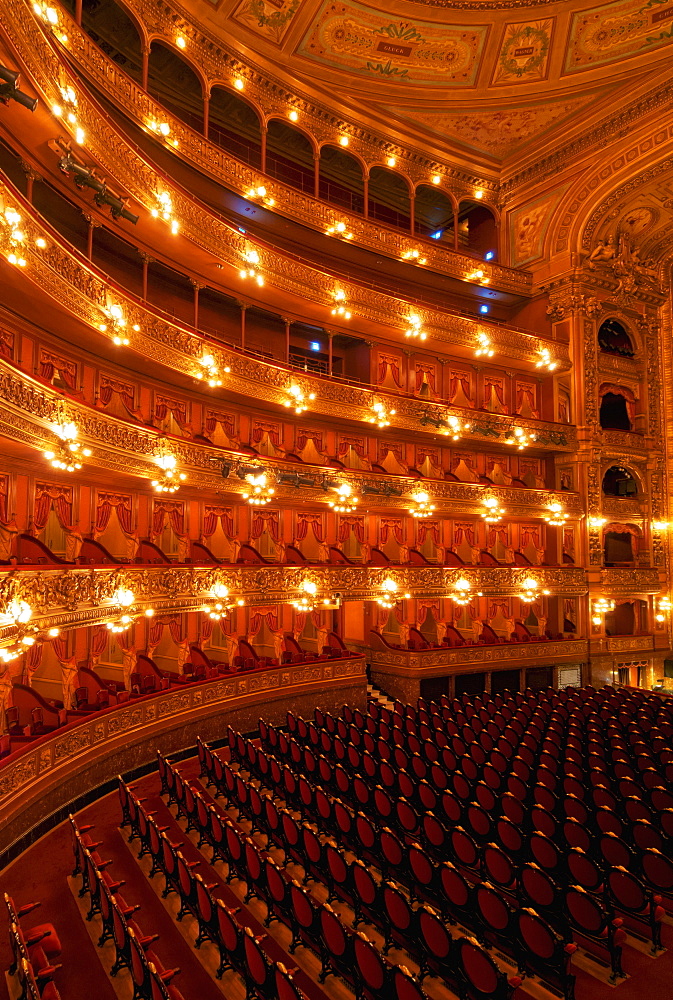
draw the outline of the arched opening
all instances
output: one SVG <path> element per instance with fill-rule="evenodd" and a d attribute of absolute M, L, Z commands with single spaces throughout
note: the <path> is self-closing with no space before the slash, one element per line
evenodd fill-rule
<path fill-rule="evenodd" d="M 253 107 L 235 94 L 225 88 L 215 85 L 210 93 L 208 137 L 213 143 L 243 162 L 257 168 L 261 168 L 261 125 L 259 117 Z"/>
<path fill-rule="evenodd" d="M 601 325 L 598 332 L 598 341 L 601 351 L 605 353 L 619 355 L 630 358 L 634 357 L 634 349 L 630 338 L 626 330 L 621 323 L 614 319 L 607 319 Z"/>
<path fill-rule="evenodd" d="M 604 532 L 604 566 L 634 566 L 638 547 L 638 530 L 632 525 L 610 524 Z"/>
<path fill-rule="evenodd" d="M 142 46 L 140 32 L 124 8 L 113 0 L 83 0 L 82 9 L 82 28 L 97 45 L 107 55 L 137 83 L 142 84 Z"/>
<path fill-rule="evenodd" d="M 314 150 L 309 140 L 301 131 L 279 120 L 273 119 L 268 123 L 266 143 L 266 160 L 265 173 L 302 192 L 313 195 L 315 182 L 314 165 Z"/>
<path fill-rule="evenodd" d="M 636 607 L 642 602 L 636 601 L 626 601 L 617 604 L 613 611 L 609 612 L 605 615 L 605 632 L 607 636 L 628 635 L 634 635 L 638 630 L 638 614 L 639 608 Z"/>
<path fill-rule="evenodd" d="M 442 192 L 428 185 L 419 185 L 415 191 L 414 214 L 414 234 L 433 239 L 439 244 L 454 246 L 455 227 L 454 206 L 450 198 Z"/>
<path fill-rule="evenodd" d="M 411 228 L 411 215 L 409 189 L 407 184 L 402 177 L 382 167 L 373 167 L 369 175 L 368 196 L 368 217 L 379 221 L 389 226 L 409 232 Z"/>
<path fill-rule="evenodd" d="M 186 125 L 199 132 L 203 130 L 203 93 L 201 83 L 195 71 L 174 50 L 156 41 L 151 44 L 148 67 L 148 92 Z"/>
<path fill-rule="evenodd" d="M 623 467 L 619 466 L 612 466 L 606 472 L 603 478 L 602 487 L 603 495 L 621 498 L 635 497 L 638 493 L 638 486 L 637 481 L 631 473 Z"/>
<path fill-rule="evenodd" d="M 498 234 L 495 217 L 489 208 L 477 201 L 466 200 L 459 203 L 458 241 L 459 248 L 484 257 L 489 253 L 497 257 L 498 244 L 497 246 Z"/>
<path fill-rule="evenodd" d="M 362 167 L 356 158 L 340 149 L 330 146 L 323 146 L 320 152 L 319 175 L 319 199 L 354 213 L 364 214 L 364 184 Z"/>
<path fill-rule="evenodd" d="M 627 401 L 624 396 L 618 393 L 607 392 L 602 396 L 599 416 L 600 426 L 604 429 L 616 429 L 630 431 L 632 427 L 627 405 Z"/>

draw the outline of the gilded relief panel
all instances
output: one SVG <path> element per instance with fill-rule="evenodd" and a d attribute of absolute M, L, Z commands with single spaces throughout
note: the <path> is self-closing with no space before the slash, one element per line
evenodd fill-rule
<path fill-rule="evenodd" d="M 575 14 L 571 23 L 570 34 L 566 55 L 565 72 L 569 73 L 581 71 L 668 45 L 673 37 L 673 6 L 669 0 L 651 0 L 644 4 L 642 0 L 620 0 L 614 3 L 600 6 Z"/>
<path fill-rule="evenodd" d="M 510 238 L 511 262 L 515 265 L 522 265 L 541 256 L 547 227 L 553 211 L 563 192 L 559 191 L 552 195 L 544 195 L 513 213 L 511 217 Z"/>
<path fill-rule="evenodd" d="M 554 20 L 550 18 L 538 21 L 511 23 L 506 26 L 492 81 L 494 85 L 506 85 L 522 80 L 527 82 L 546 79 Z"/>
<path fill-rule="evenodd" d="M 266 37 L 277 44 L 281 42 L 299 8 L 301 0 L 243 0 L 236 9 L 233 16 L 236 21 L 258 34 Z"/>
<path fill-rule="evenodd" d="M 474 85 L 488 29 L 485 25 L 454 25 L 420 21 L 401 21 L 393 19 L 388 14 L 353 3 L 348 4 L 325 0 L 310 29 L 298 48 L 300 54 L 311 60 L 343 70 L 393 82 L 397 81 L 432 86 L 443 85 L 469 86 Z"/>

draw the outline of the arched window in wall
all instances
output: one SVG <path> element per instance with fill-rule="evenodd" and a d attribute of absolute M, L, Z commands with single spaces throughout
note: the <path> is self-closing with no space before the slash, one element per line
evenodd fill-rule
<path fill-rule="evenodd" d="M 308 138 L 299 130 L 279 120 L 273 119 L 268 122 L 266 145 L 266 164 L 265 173 L 302 192 L 313 195 L 315 186 L 314 151 Z"/>
<path fill-rule="evenodd" d="M 101 49 L 107 55 L 137 83 L 142 83 L 142 48 L 140 32 L 124 8 L 113 0 L 83 0 L 82 9 L 82 28 Z M 74 15 L 74 6 L 66 5 Z"/>
<path fill-rule="evenodd" d="M 634 357 L 634 351 L 631 339 L 623 325 L 615 319 L 607 319 L 601 325 L 598 332 L 598 341 L 601 351 L 605 353 L 619 355 L 630 358 Z"/>
<path fill-rule="evenodd" d="M 319 199 L 358 214 L 364 214 L 364 184 L 362 167 L 356 158 L 340 149 L 332 146 L 323 146 L 320 152 L 319 177 Z"/>
<path fill-rule="evenodd" d="M 216 145 L 225 150 L 236 158 L 254 167 L 261 168 L 261 126 L 258 114 L 250 104 L 225 88 L 216 85 L 212 88 L 210 96 L 208 138 Z"/>
<path fill-rule="evenodd" d="M 203 130 L 203 93 L 201 83 L 195 71 L 172 49 L 160 42 L 154 41 L 151 46 L 149 57 L 148 92 L 186 125 L 198 131 Z"/>
<path fill-rule="evenodd" d="M 629 431 L 633 430 L 634 425 L 636 401 L 633 392 L 627 388 L 610 384 L 601 386 L 600 393 L 601 402 L 598 421 L 603 429 L 615 429 Z"/>
<path fill-rule="evenodd" d="M 477 201 L 465 200 L 460 202 L 459 208 L 458 241 L 459 248 L 483 257 L 490 253 L 497 256 L 498 244 L 498 234 L 495 217 L 489 208 Z"/>
<path fill-rule="evenodd" d="M 455 229 L 454 206 L 452 201 L 444 193 L 429 185 L 418 185 L 415 194 L 414 221 L 414 232 L 421 236 L 435 240 L 437 243 L 453 247 L 454 243 Z"/>
<path fill-rule="evenodd" d="M 606 472 L 603 479 L 602 490 L 604 495 L 621 498 L 632 498 L 638 496 L 638 484 L 636 479 L 625 467 L 619 466 L 612 466 Z"/>
<path fill-rule="evenodd" d="M 409 189 L 407 184 L 402 177 L 387 169 L 380 167 L 373 167 L 369 175 L 368 194 L 368 216 L 389 226 L 409 232 L 411 227 L 411 214 Z"/>

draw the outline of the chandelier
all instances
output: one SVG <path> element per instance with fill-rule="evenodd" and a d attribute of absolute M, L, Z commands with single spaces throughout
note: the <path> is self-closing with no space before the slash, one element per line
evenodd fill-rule
<path fill-rule="evenodd" d="M 446 425 L 442 430 L 442 434 L 449 436 L 455 441 L 460 439 L 463 434 L 469 432 L 471 428 L 471 424 L 462 421 L 454 415 L 446 415 L 445 419 Z"/>
<path fill-rule="evenodd" d="M 347 514 L 355 511 L 359 502 L 359 498 L 353 495 L 353 490 L 349 483 L 345 482 L 335 489 L 337 498 L 328 501 L 330 507 L 337 513 Z"/>
<path fill-rule="evenodd" d="M 331 316 L 338 316 L 346 320 L 352 319 L 352 312 L 346 307 L 346 295 L 345 291 L 341 289 L 337 289 L 333 293 L 335 304 L 331 311 Z"/>
<path fill-rule="evenodd" d="M 77 111 L 78 103 L 76 94 L 73 87 L 59 88 L 64 106 L 56 103 L 52 105 L 52 112 L 56 118 L 63 118 L 74 131 L 77 144 L 82 145 L 85 140 L 85 133 L 77 119 Z"/>
<path fill-rule="evenodd" d="M 519 595 L 520 600 L 526 603 L 533 603 L 541 596 L 546 596 L 550 594 L 550 590 L 541 589 L 538 581 L 532 577 L 528 577 L 523 580 L 522 587 L 522 591 Z"/>
<path fill-rule="evenodd" d="M 44 456 L 55 469 L 71 472 L 81 469 L 82 465 L 81 458 L 89 458 L 92 453 L 90 449 L 81 445 L 78 439 L 78 429 L 75 423 L 71 421 L 64 422 L 52 426 L 52 430 L 59 440 L 55 446 L 44 451 Z"/>
<path fill-rule="evenodd" d="M 155 456 L 154 460 L 163 473 L 161 477 L 152 481 L 152 485 L 156 492 L 163 493 L 174 493 L 179 489 L 180 483 L 186 479 L 186 475 L 178 471 L 176 457 L 170 453 L 164 453 L 159 455 Z"/>
<path fill-rule="evenodd" d="M 28 602 L 19 598 L 14 598 L 8 604 L 4 613 L 0 617 L 2 626 L 13 626 L 17 631 L 17 637 L 11 645 L 0 648 L 0 662 L 7 663 L 14 660 L 34 644 L 38 639 L 55 638 L 59 635 L 60 630 L 56 628 L 51 628 L 44 632 L 34 625 L 30 624 L 33 614 L 32 608 Z"/>
<path fill-rule="evenodd" d="M 37 0 L 33 4 L 33 11 L 38 18 L 43 21 L 54 34 L 62 44 L 66 44 L 68 40 L 67 36 L 60 27 L 59 15 L 56 9 L 47 3 L 46 0 Z"/>
<path fill-rule="evenodd" d="M 275 206 L 276 202 L 275 199 L 267 195 L 267 188 L 263 185 L 259 185 L 254 187 L 249 188 L 246 194 L 246 198 L 250 200 L 261 200 L 266 206 L 271 207 Z"/>
<path fill-rule="evenodd" d="M 601 528 L 605 524 L 607 523 L 607 519 L 603 517 L 599 516 L 589 516 L 588 519 L 588 524 L 590 528 L 597 529 Z"/>
<path fill-rule="evenodd" d="M 430 502 L 430 497 L 428 493 L 424 491 L 420 491 L 411 496 L 415 502 L 416 506 L 410 510 L 411 515 L 416 518 L 425 518 L 431 516 L 435 510 L 435 505 Z"/>
<path fill-rule="evenodd" d="M 494 497 L 487 497 L 483 500 L 483 504 L 486 509 L 481 514 L 482 518 L 488 523 L 498 523 L 506 512 L 505 509 L 501 508 L 498 500 Z"/>
<path fill-rule="evenodd" d="M 411 249 L 401 253 L 401 260 L 410 261 L 424 266 L 427 262 L 427 258 L 421 256 L 419 251 L 416 249 Z"/>
<path fill-rule="evenodd" d="M 665 596 L 666 597 L 659 598 L 657 602 L 657 612 L 655 615 L 655 620 L 660 623 L 662 623 L 666 620 L 666 616 L 670 613 L 673 606 L 669 597 Z"/>
<path fill-rule="evenodd" d="M 615 601 L 601 597 L 593 600 L 592 611 L 592 623 L 597 626 L 601 626 L 604 615 L 614 610 L 615 606 Z"/>
<path fill-rule="evenodd" d="M 2 233 L 3 241 L 3 252 L 8 262 L 19 267 L 26 267 L 26 260 L 19 251 L 26 236 L 20 227 L 22 219 L 20 214 L 14 208 L 6 207 L 0 219 L 3 225 Z"/>
<path fill-rule="evenodd" d="M 560 503 L 554 502 L 548 506 L 549 514 L 544 516 L 544 518 L 550 525 L 557 526 L 564 526 L 568 520 L 568 516 Z"/>
<path fill-rule="evenodd" d="M 405 338 L 419 339 L 421 341 L 425 341 L 427 336 L 422 327 L 422 320 L 417 314 L 411 314 L 408 318 L 409 326 L 405 332 Z"/>
<path fill-rule="evenodd" d="M 471 584 L 467 579 L 461 577 L 455 582 L 453 592 L 450 596 L 455 605 L 462 607 L 468 605 L 474 596 L 483 596 L 481 590 L 475 594 L 472 593 Z"/>
<path fill-rule="evenodd" d="M 303 387 L 293 382 L 287 389 L 290 398 L 284 401 L 284 406 L 288 408 L 294 408 L 295 413 L 298 415 L 304 412 L 307 408 L 309 401 L 315 400 L 315 393 L 309 393 L 305 391 Z"/>
<path fill-rule="evenodd" d="M 317 595 L 318 588 L 314 582 L 309 580 L 304 580 L 300 585 L 299 589 L 302 593 L 301 597 L 295 600 L 289 602 L 294 609 L 300 612 L 308 613 L 314 610 L 317 605 L 330 606 L 332 602 L 327 598 L 319 599 Z"/>
<path fill-rule="evenodd" d="M 385 406 L 382 402 L 374 402 L 370 405 L 374 415 L 367 417 L 368 422 L 376 424 L 380 429 L 390 426 L 390 421 L 389 417 L 395 414 L 397 410 L 393 409 L 387 410 Z"/>
<path fill-rule="evenodd" d="M 262 506 L 268 504 L 276 491 L 268 484 L 268 478 L 266 473 L 262 472 L 256 475 L 252 474 L 245 475 L 245 481 L 251 486 L 251 490 L 243 494 L 243 498 L 250 504 L 254 506 Z"/>
<path fill-rule="evenodd" d="M 240 599 L 228 601 L 229 594 L 229 590 L 224 584 L 216 583 L 211 587 L 210 592 L 211 596 L 215 599 L 215 603 L 211 605 L 204 605 L 202 610 L 211 620 L 219 622 L 224 617 L 228 615 L 234 608 L 244 606 L 244 601 Z"/>
<path fill-rule="evenodd" d="M 558 367 L 557 362 L 553 361 L 551 354 L 548 348 L 544 347 L 538 350 L 539 359 L 536 363 L 536 368 L 546 368 L 548 372 L 552 372 Z"/>
<path fill-rule="evenodd" d="M 353 237 L 353 233 L 349 231 L 347 224 L 343 220 L 335 223 L 325 231 L 326 235 L 331 236 L 335 236 L 347 240 L 351 240 Z"/>
<path fill-rule="evenodd" d="M 505 437 L 506 443 L 516 446 L 518 450 L 522 450 L 529 445 L 536 441 L 536 436 L 526 431 L 522 428 L 518 426 L 505 433 Z"/>
<path fill-rule="evenodd" d="M 112 596 L 112 603 L 125 610 L 121 614 L 111 619 L 105 623 L 107 629 L 114 634 L 119 634 L 124 632 L 141 617 L 141 613 L 139 609 L 135 607 L 135 595 L 133 591 L 127 588 L 121 588 L 116 589 Z M 154 616 L 155 612 L 153 608 L 147 607 L 142 613 L 145 617 L 150 618 Z"/>
<path fill-rule="evenodd" d="M 248 266 L 240 269 L 239 274 L 242 279 L 253 278 L 260 287 L 264 285 L 264 278 L 260 270 L 260 257 L 258 251 L 253 249 L 246 252 L 244 256 L 244 261 Z"/>
<path fill-rule="evenodd" d="M 482 285 L 486 285 L 490 283 L 490 279 L 485 273 L 482 269 L 476 269 L 466 275 L 466 279 L 470 281 L 479 281 Z"/>
<path fill-rule="evenodd" d="M 173 215 L 173 205 L 171 196 L 168 191 L 161 191 L 156 193 L 158 205 L 151 209 L 151 214 L 153 218 L 160 218 L 170 226 L 171 233 L 175 235 L 179 229 L 179 224 Z"/>
<path fill-rule="evenodd" d="M 100 332 L 107 332 L 110 325 L 113 333 L 112 339 L 114 344 L 118 346 L 129 346 L 129 340 L 126 333 L 127 321 L 124 315 L 122 308 L 119 304 L 113 303 L 104 309 L 108 322 L 99 325 Z M 137 324 L 133 324 L 132 329 L 136 332 L 140 331 L 140 326 Z"/>
<path fill-rule="evenodd" d="M 375 599 L 377 604 L 381 607 L 387 610 L 393 609 L 401 600 L 411 598 L 410 593 L 398 594 L 398 584 L 391 578 L 385 578 L 381 585 L 383 592 L 382 596 Z"/>
<path fill-rule="evenodd" d="M 210 387 L 218 387 L 222 385 L 220 374 L 214 355 L 206 354 L 199 359 L 199 363 L 203 369 L 195 374 L 198 379 L 205 379 Z M 231 370 L 230 366 L 225 366 L 222 372 L 229 374 Z"/>
<path fill-rule="evenodd" d="M 493 357 L 494 351 L 491 340 L 484 332 L 477 334 L 477 347 L 475 351 L 475 357 Z"/>

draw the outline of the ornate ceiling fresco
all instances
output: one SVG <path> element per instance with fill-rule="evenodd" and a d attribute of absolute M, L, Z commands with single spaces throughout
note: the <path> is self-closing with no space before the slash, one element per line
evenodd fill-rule
<path fill-rule="evenodd" d="M 253 55 L 267 68 L 290 73 L 299 83 L 324 99 L 337 96 L 342 105 L 401 135 L 464 150 L 496 163 L 569 136 L 615 111 L 637 85 L 659 82 L 668 72 L 673 34 L 673 4 L 668 0 L 617 0 L 611 3 L 498 0 L 425 0 L 371 4 L 342 0 L 186 0 L 191 15 L 244 54 Z"/>

